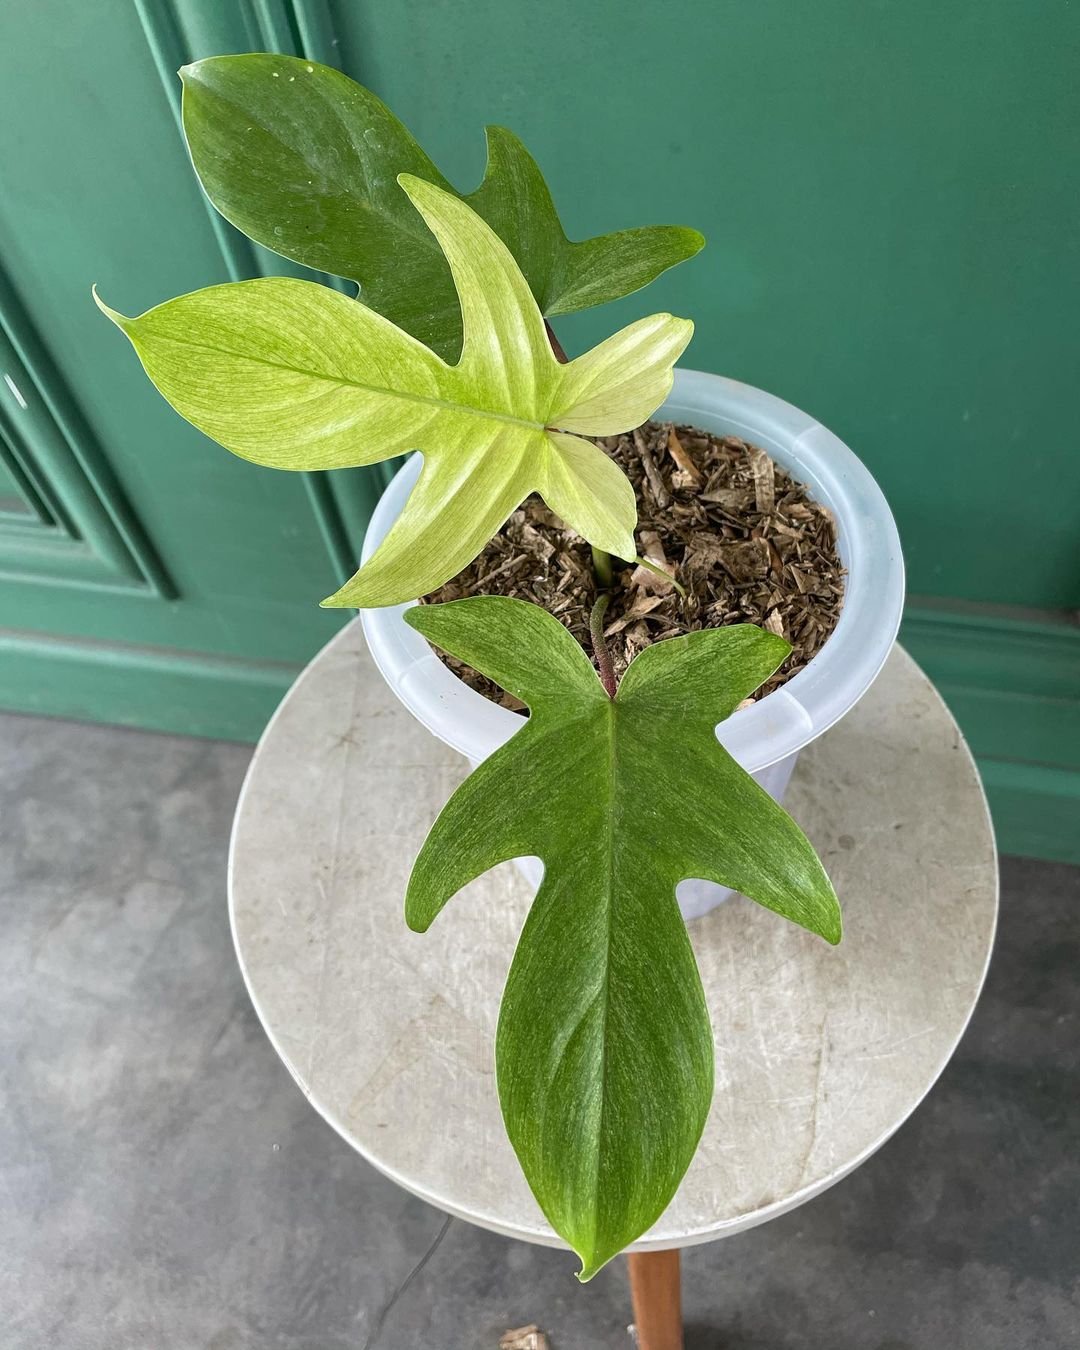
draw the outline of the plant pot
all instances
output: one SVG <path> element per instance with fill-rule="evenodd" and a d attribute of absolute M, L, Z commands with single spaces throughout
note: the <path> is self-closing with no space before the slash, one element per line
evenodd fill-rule
<path fill-rule="evenodd" d="M 903 562 L 895 523 L 881 489 L 854 453 L 821 424 L 788 403 L 755 388 L 703 372 L 677 370 L 670 397 L 654 418 L 691 424 L 715 433 L 734 435 L 762 447 L 835 516 L 838 549 L 847 572 L 844 599 L 837 627 L 811 662 L 781 688 L 724 721 L 716 730 L 721 744 L 778 802 L 782 799 L 800 750 L 846 714 L 865 693 L 887 658 L 899 628 L 904 595 Z M 521 715 L 493 703 L 464 684 L 436 656 L 422 636 L 403 622 L 406 605 L 363 611 L 360 617 L 373 659 L 392 690 L 422 724 L 476 766 L 521 727 Z M 365 562 L 383 539 L 419 475 L 421 456 L 412 455 L 388 486 L 373 515 L 362 550 Z M 678 886 L 680 908 L 687 919 L 704 914 L 732 893 L 713 883 L 689 878 Z M 536 885 L 544 871 L 538 858 L 517 860 L 521 872 Z"/>

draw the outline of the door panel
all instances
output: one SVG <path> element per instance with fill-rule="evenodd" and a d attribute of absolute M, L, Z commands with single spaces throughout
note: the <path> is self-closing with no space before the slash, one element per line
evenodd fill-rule
<path fill-rule="evenodd" d="M 1080 541 L 1073 399 L 1080 281 L 1072 163 L 1079 120 L 1080 8 L 995 0 L 906 3 L 679 0 L 647 7 L 616 0 L 549 0 L 541 9 L 512 0 L 452 4 L 422 0 L 104 0 L 91 6 L 44 0 L 5 12 L 0 70 L 0 703 L 211 734 L 255 735 L 296 670 L 346 618 L 316 605 L 351 569 L 385 469 L 312 476 L 261 470 L 233 458 L 177 418 L 149 385 L 128 346 L 92 306 L 90 284 L 127 314 L 208 284 L 264 273 L 305 274 L 242 237 L 206 206 L 178 133 L 179 64 L 225 51 L 279 50 L 337 64 L 384 96 L 456 184 L 471 188 L 482 176 L 484 122 L 506 123 L 524 136 L 548 175 L 571 237 L 662 220 L 697 225 L 709 239 L 704 254 L 619 304 L 557 321 L 565 345 L 579 351 L 645 311 L 666 309 L 695 318 L 697 334 L 685 362 L 764 386 L 814 413 L 852 445 L 883 484 L 902 529 L 912 596 L 904 637 L 956 709 L 986 771 L 1006 847 L 1071 855 L 1080 785 Z"/>
<path fill-rule="evenodd" d="M 8 282 L 0 278 L 0 316 L 8 342 L 0 354 L 4 511 L 0 516 L 1 622 L 10 629 L 44 633 L 298 667 L 347 617 L 317 606 L 351 569 L 380 479 L 371 473 L 310 476 L 257 469 L 230 456 L 177 417 L 149 385 L 127 343 L 104 322 L 89 296 L 92 281 L 116 307 L 134 314 L 180 292 L 289 265 L 252 246 L 207 207 L 191 171 L 177 124 L 178 64 L 210 51 L 270 45 L 234 31 L 236 16 L 254 14 L 255 6 L 108 4 L 82 7 L 47 0 L 6 24 L 0 99 L 0 255 Z"/>
<path fill-rule="evenodd" d="M 682 362 L 767 388 L 819 417 L 854 448 L 878 477 L 898 517 L 913 593 L 1006 605 L 1065 609 L 1080 606 L 1080 559 L 1076 510 L 1047 509 L 1049 490 L 1059 503 L 1080 501 L 1080 468 L 1073 407 L 1080 299 L 1080 237 L 1073 163 L 1080 120 L 1080 8 L 1005 0 L 913 0 L 896 4 L 843 0 L 686 0 L 650 5 L 614 0 L 545 0 L 540 22 L 505 0 L 419 6 L 358 0 L 334 8 L 346 70 L 378 89 L 456 186 L 472 187 L 482 174 L 484 123 L 512 126 L 539 158 L 572 239 L 639 223 L 670 220 L 699 227 L 708 241 L 700 256 L 618 305 L 557 321 L 572 350 L 580 350 L 631 317 L 658 308 L 693 317 L 697 333 Z"/>

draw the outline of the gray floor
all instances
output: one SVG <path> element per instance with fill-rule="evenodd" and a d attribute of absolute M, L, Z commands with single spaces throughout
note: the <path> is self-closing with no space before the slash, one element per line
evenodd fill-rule
<path fill-rule="evenodd" d="M 440 1215 L 371 1171 L 306 1105 L 259 1029 L 234 963 L 225 911 L 224 866 L 231 813 L 250 751 L 243 747 L 16 717 L 0 717 L 0 1083 L 0 1350 L 494 1350 L 505 1328 L 538 1321 L 555 1350 L 629 1350 L 626 1280 L 619 1262 L 580 1288 L 569 1255 L 509 1242 Z M 1001 935 L 986 994 L 959 1053 L 926 1103 L 888 1146 L 854 1175 L 803 1209 L 728 1242 L 691 1250 L 683 1261 L 689 1350 L 1041 1350 L 1080 1345 L 1080 1138 L 1080 869 L 1005 859 Z"/>

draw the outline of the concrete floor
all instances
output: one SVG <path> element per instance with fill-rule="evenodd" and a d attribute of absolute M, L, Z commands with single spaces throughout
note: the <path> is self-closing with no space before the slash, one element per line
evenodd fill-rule
<path fill-rule="evenodd" d="M 443 1216 L 378 1176 L 313 1113 L 278 1061 L 251 1011 L 232 953 L 225 906 L 224 869 L 230 818 L 250 751 L 244 747 L 10 716 L 0 718 L 0 1350 L 494 1350 L 504 1329 L 537 1321 L 556 1350 L 629 1350 L 627 1288 L 621 1262 L 579 1287 L 569 1255 L 513 1243 Z M 1044 1350 L 1080 1345 L 1080 869 L 1005 859 L 1001 934 L 986 993 L 961 1049 L 928 1100 L 879 1155 L 811 1205 L 728 1242 L 690 1250 L 683 1259 L 688 1350 Z"/>

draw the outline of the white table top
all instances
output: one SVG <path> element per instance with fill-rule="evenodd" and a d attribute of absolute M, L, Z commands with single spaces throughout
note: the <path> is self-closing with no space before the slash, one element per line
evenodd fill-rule
<path fill-rule="evenodd" d="M 466 770 L 465 762 L 414 722 L 377 676 L 354 621 L 319 655 L 292 688 L 258 746 L 237 812 L 230 863 L 230 902 L 235 940 L 245 978 L 264 1028 L 312 1105 L 369 1161 L 399 1184 L 449 1213 L 520 1239 L 561 1246 L 532 1197 L 502 1128 L 493 1069 L 494 1032 L 501 989 L 530 896 L 511 863 L 493 870 L 455 898 L 425 936 L 409 932 L 401 915 L 408 871 L 428 827 Z M 985 801 L 969 752 L 937 693 L 907 655 L 896 649 L 872 690 L 848 717 L 802 753 L 786 804 L 820 850 L 844 907 L 845 939 L 836 949 L 739 896 L 689 925 L 716 1033 L 716 1096 L 699 1151 L 672 1204 L 636 1249 L 684 1246 L 729 1235 L 789 1210 L 824 1190 L 872 1154 L 914 1110 L 944 1067 L 966 1026 L 984 978 L 997 917 L 997 859 Z"/>

